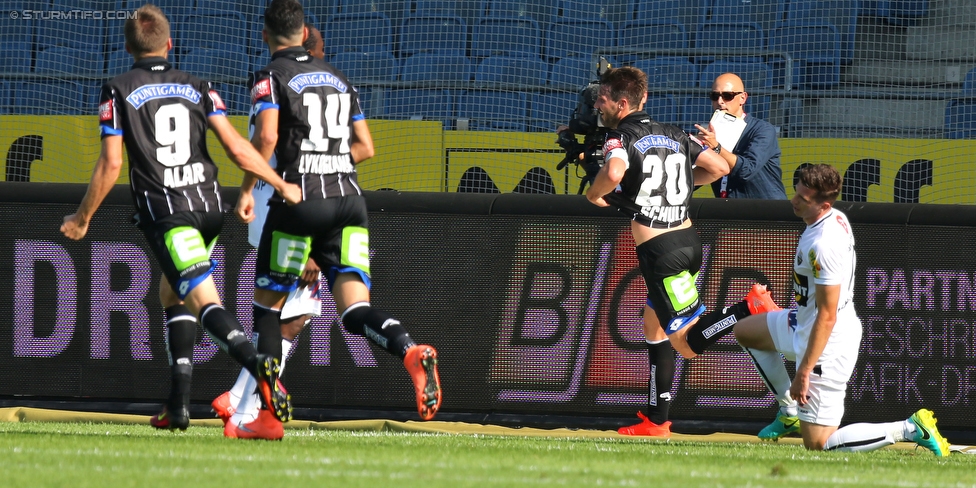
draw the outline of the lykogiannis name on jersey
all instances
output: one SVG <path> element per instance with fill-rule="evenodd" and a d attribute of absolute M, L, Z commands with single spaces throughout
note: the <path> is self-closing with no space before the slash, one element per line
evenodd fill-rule
<path fill-rule="evenodd" d="M 132 105 L 135 109 L 139 109 L 146 102 L 153 99 L 179 97 L 190 101 L 195 104 L 199 103 L 202 94 L 191 85 L 172 83 L 164 83 L 162 84 L 154 84 L 144 85 L 138 88 L 126 97 L 126 101 Z"/>
<path fill-rule="evenodd" d="M 348 89 L 346 85 L 333 74 L 325 72 L 315 72 L 311 73 L 303 73 L 295 76 L 288 82 L 288 86 L 297 93 L 301 93 L 305 88 L 317 86 L 330 86 L 343 93 L 346 93 Z"/>
<path fill-rule="evenodd" d="M 301 155 L 298 169 L 299 173 L 327 174 L 344 173 L 351 173 L 355 171 L 350 154 L 333 155 L 317 153 L 306 153 Z"/>
<path fill-rule="evenodd" d="M 642 154 L 653 148 L 667 148 L 676 153 L 680 152 L 680 144 L 667 136 L 659 135 L 647 135 L 638 140 L 633 146 Z"/>

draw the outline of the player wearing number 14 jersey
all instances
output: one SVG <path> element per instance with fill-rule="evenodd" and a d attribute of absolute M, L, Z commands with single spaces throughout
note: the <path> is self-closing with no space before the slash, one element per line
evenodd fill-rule
<path fill-rule="evenodd" d="M 123 143 L 128 153 L 132 195 L 137 211 L 137 221 L 163 271 L 158 295 L 168 317 L 166 334 L 173 384 L 165 409 L 149 421 L 154 427 L 185 430 L 189 423 L 188 407 L 197 319 L 218 344 L 257 378 L 263 402 L 283 421 L 291 416 L 290 398 L 278 380 L 279 363 L 274 357 L 258 354 L 235 317 L 223 309 L 211 274 L 217 263 L 209 259 L 223 220 L 217 170 L 206 149 L 206 131 L 212 129 L 230 157 L 245 173 L 269 182 L 291 204 L 300 200 L 300 188 L 281 179 L 226 119 L 224 103 L 209 83 L 171 67 L 165 58 L 172 47 L 168 18 L 156 7 L 148 3 L 124 24 L 125 48 L 136 60 L 131 70 L 103 84 L 99 109 L 102 148 L 88 190 L 77 212 L 65 217 L 60 231 L 71 240 L 84 238 L 93 215 L 120 175 Z"/>
<path fill-rule="evenodd" d="M 276 157 L 276 170 L 284 180 L 302 186 L 302 202 L 294 206 L 283 205 L 279 198 L 272 198 L 258 248 L 255 275 L 254 326 L 259 335 L 258 350 L 281 357 L 279 317 L 286 295 L 294 289 L 310 255 L 322 269 L 345 328 L 364 337 L 402 359 L 413 381 L 418 411 L 424 420 L 432 419 L 442 402 L 434 347 L 415 344 L 399 321 L 369 304 L 370 277 L 366 202 L 356 181 L 355 164 L 374 156 L 373 142 L 355 90 L 344 75 L 328 63 L 310 55 L 302 46 L 308 34 L 301 5 L 293 0 L 273 0 L 265 11 L 263 36 L 273 60 L 255 74 L 251 92 L 255 127 L 252 142 L 267 160 Z M 242 220 L 251 221 L 254 212 L 253 177 L 245 177 L 237 210 Z M 258 420 L 266 421 L 269 432 L 278 432 L 271 417 L 259 414 Z M 265 341 L 266 334 L 277 339 Z"/>
<path fill-rule="evenodd" d="M 670 437 L 669 409 L 675 364 L 673 347 L 687 357 L 693 357 L 731 331 L 737 320 L 762 310 L 775 307 L 764 288 L 757 284 L 746 301 L 702 316 L 704 307 L 697 291 L 695 278 L 702 264 L 702 245 L 688 215 L 688 206 L 695 187 L 715 181 L 729 172 L 728 162 L 676 127 L 655 122 L 643 109 L 647 92 L 647 76 L 637 68 L 623 67 L 603 73 L 595 107 L 600 111 L 604 126 L 610 128 L 604 144 L 605 163 L 587 193 L 587 199 L 599 206 L 614 205 L 629 216 L 639 264 L 648 292 L 643 318 L 649 361 L 648 414 L 638 413 L 642 423 L 618 429 L 620 434 Z"/>

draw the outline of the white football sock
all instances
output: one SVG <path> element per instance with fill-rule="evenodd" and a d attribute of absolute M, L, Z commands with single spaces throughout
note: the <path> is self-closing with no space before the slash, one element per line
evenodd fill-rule
<path fill-rule="evenodd" d="M 280 364 L 279 368 L 280 368 L 279 376 L 283 375 L 284 370 L 286 361 L 288 359 L 289 355 L 292 345 L 292 341 L 282 338 L 282 351 Z"/>
<path fill-rule="evenodd" d="M 257 392 L 257 381 L 248 373 L 244 391 L 249 393 L 243 395 L 233 416 L 230 421 L 238 425 L 249 423 L 256 420 L 261 404 L 260 398 Z"/>
<path fill-rule="evenodd" d="M 788 416 L 796 416 L 798 412 L 796 402 L 791 397 L 789 392 L 792 381 L 786 368 L 783 358 L 778 351 L 767 351 L 742 347 L 751 357 L 761 378 L 769 389 L 774 395 L 782 413 Z"/>
<path fill-rule="evenodd" d="M 871 451 L 902 441 L 912 439 L 915 429 L 914 425 L 906 421 L 885 423 L 858 423 L 849 425 L 835 431 L 828 439 L 825 444 L 824 449 L 848 452 L 864 452 Z"/>

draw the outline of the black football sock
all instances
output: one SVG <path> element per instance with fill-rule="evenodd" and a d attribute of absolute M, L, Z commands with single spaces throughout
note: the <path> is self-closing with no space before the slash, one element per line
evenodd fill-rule
<path fill-rule="evenodd" d="M 388 314 L 374 308 L 367 302 L 359 302 L 348 307 L 342 315 L 341 321 L 349 332 L 364 336 L 379 346 L 402 359 L 406 355 L 406 351 L 415 344 L 399 321 Z"/>
<path fill-rule="evenodd" d="M 171 388 L 168 404 L 170 410 L 189 405 L 189 399 L 192 381 L 192 358 L 193 348 L 196 338 L 197 322 L 191 311 L 184 305 L 177 305 L 165 308 L 165 314 L 167 318 L 166 329 L 166 344 L 171 370 Z"/>
<path fill-rule="evenodd" d="M 218 346 L 249 371 L 255 378 L 259 378 L 257 351 L 247 338 L 243 328 L 234 316 L 217 304 L 209 304 L 202 308 L 200 314 L 200 323 Z"/>
<path fill-rule="evenodd" d="M 742 301 L 729 307 L 712 311 L 699 319 L 689 330 L 686 339 L 691 349 L 697 354 L 702 354 L 707 348 L 732 331 L 735 324 L 740 320 L 751 315 L 746 302 Z"/>
<path fill-rule="evenodd" d="M 281 311 L 266 308 L 254 303 L 253 308 L 254 332 L 258 333 L 257 342 L 257 349 L 259 353 L 269 355 L 278 359 L 280 363 L 282 358 L 281 335 L 280 317 Z"/>
<path fill-rule="evenodd" d="M 671 391 L 673 383 L 675 367 L 675 354 L 668 340 L 655 343 L 646 342 L 650 369 L 648 383 L 649 392 L 648 397 L 648 417 L 651 422 L 660 425 L 668 420 L 671 401 Z"/>

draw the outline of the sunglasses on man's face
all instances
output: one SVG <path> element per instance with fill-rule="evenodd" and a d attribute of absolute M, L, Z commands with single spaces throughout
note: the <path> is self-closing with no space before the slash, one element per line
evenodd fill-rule
<path fill-rule="evenodd" d="M 738 92 L 716 92 L 714 91 L 710 93 L 709 98 L 713 101 L 717 101 L 721 95 L 722 99 L 727 102 L 731 101 L 734 97 L 743 93 L 745 93 L 740 91 Z"/>

